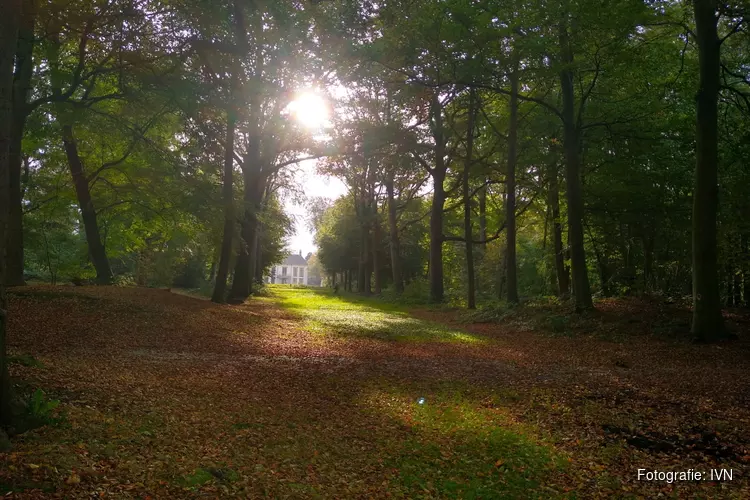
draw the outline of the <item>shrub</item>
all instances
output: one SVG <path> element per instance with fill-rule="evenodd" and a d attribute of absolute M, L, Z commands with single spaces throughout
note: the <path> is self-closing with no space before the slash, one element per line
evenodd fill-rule
<path fill-rule="evenodd" d="M 60 400 L 51 400 L 47 398 L 45 393 L 40 389 L 36 389 L 28 398 L 26 402 L 26 418 L 28 425 L 34 427 L 46 425 L 53 425 L 61 422 L 63 418 L 55 416 L 55 410 L 60 404 Z"/>

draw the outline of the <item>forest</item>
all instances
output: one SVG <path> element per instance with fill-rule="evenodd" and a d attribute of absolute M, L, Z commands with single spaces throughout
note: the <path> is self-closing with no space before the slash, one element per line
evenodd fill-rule
<path fill-rule="evenodd" d="M 443 341 L 472 343 L 486 325 L 520 337 L 519 324 L 543 324 L 557 334 L 579 328 L 588 333 L 617 316 L 612 330 L 636 330 L 668 311 L 676 317 L 669 341 L 685 350 L 683 361 L 725 347 L 745 366 L 748 311 L 750 311 L 750 4 L 746 0 L 4 0 L 0 8 L 0 452 L 9 437 L 51 422 L 59 403 L 75 407 L 72 387 L 92 375 L 87 363 L 66 366 L 68 351 L 103 348 L 110 341 L 135 356 L 164 341 L 177 323 L 192 333 L 199 356 L 213 352 L 205 335 L 247 330 L 261 316 L 275 326 L 259 325 L 252 349 L 261 349 L 267 334 L 274 352 L 315 352 L 315 334 L 360 342 L 424 342 L 438 354 Z M 319 292 L 269 285 L 267 277 L 290 252 L 290 238 L 303 226 L 314 235 L 316 253 L 308 262 L 324 278 Z M 455 491 L 436 479 L 415 483 L 428 496 L 495 498 L 499 486 Z M 161 493 L 179 496 L 209 483 L 229 488 L 227 473 L 201 469 L 209 479 Z M 300 175 L 338 180 L 346 193 L 338 197 L 309 188 Z M 101 328 L 57 326 L 51 311 L 94 318 Z M 282 334 L 286 314 L 302 329 L 297 345 Z M 46 356 L 54 376 L 18 360 Z M 639 337 L 624 341 L 655 353 L 663 348 Z M 526 497 L 527 482 L 507 490 L 510 498 Z M 76 488 L 82 477 L 75 466 L 64 487 Z M 296 218 L 287 207 L 302 205 L 306 216 Z M 232 352 L 225 337 L 216 345 L 217 352 Z M 315 490 L 324 496 L 338 496 L 338 488 Z M 477 375 L 447 371 L 464 381 Z M 608 496 L 597 484 L 587 494 Z M 59 399 L 44 399 L 38 385 Z M 145 329 L 127 333 L 126 323 Z"/>

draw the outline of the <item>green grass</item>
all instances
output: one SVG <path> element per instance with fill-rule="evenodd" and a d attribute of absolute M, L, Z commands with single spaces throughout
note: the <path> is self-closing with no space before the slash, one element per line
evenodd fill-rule
<path fill-rule="evenodd" d="M 360 337 L 385 341 L 406 342 L 459 342 L 463 343 L 486 342 L 484 338 L 440 324 L 412 317 L 403 306 L 350 294 L 335 295 L 329 290 L 306 288 L 288 287 L 282 286 L 269 286 L 269 291 L 282 307 L 306 319 L 306 328 L 313 333 L 346 337 Z"/>
<path fill-rule="evenodd" d="M 503 405 L 493 405 L 489 408 L 477 406 L 477 392 L 459 383 L 448 383 L 428 391 L 423 401 L 394 386 L 375 389 L 366 399 L 372 407 L 384 412 L 410 429 L 410 437 L 400 442 L 386 463 L 399 472 L 393 479 L 393 488 L 412 498 L 480 498 L 484 499 L 549 498 L 563 497 L 562 493 L 546 486 L 545 481 L 549 472 L 565 468 L 564 460 L 535 436 L 533 431 L 515 422 Z M 506 398 L 504 394 L 493 394 L 491 399 L 494 403 Z"/>

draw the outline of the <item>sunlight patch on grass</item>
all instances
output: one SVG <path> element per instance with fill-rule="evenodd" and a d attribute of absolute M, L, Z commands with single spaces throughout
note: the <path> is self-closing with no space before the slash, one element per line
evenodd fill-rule
<path fill-rule="evenodd" d="M 414 397 L 395 388 L 373 389 L 362 397 L 372 411 L 386 413 L 410 433 L 392 456 L 389 465 L 398 471 L 394 486 L 409 496 L 418 495 L 453 498 L 552 498 L 564 496 L 559 492 L 545 486 L 545 476 L 563 466 L 563 461 L 547 446 L 539 442 L 527 428 L 513 421 L 509 413 L 501 407 L 484 408 L 479 401 L 464 397 L 462 391 L 455 388 Z"/>
<path fill-rule="evenodd" d="M 387 341 L 398 341 L 455 342 L 466 343 L 487 342 L 483 338 L 436 323 L 411 317 L 408 312 L 395 305 L 355 296 L 337 296 L 328 291 L 278 286 L 269 288 L 282 307 L 306 319 L 306 327 L 310 332 L 321 335 L 333 335 L 345 337 L 361 337 Z"/>

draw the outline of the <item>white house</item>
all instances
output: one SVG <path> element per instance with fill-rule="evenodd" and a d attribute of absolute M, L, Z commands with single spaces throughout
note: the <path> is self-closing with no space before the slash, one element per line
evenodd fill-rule
<path fill-rule="evenodd" d="M 288 256 L 282 263 L 275 266 L 271 269 L 270 276 L 267 277 L 267 282 L 274 284 L 291 284 L 308 285 L 308 266 L 307 262 L 301 254 L 293 254 Z"/>

